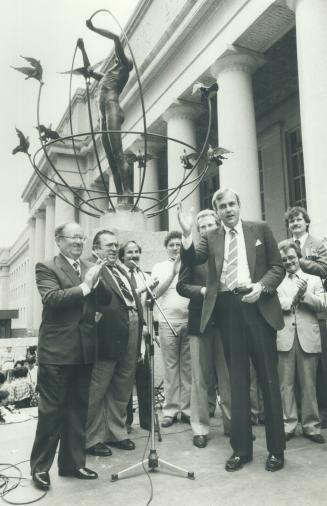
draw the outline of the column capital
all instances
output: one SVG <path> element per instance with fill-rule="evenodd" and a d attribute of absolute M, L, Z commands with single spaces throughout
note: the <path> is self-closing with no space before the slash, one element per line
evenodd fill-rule
<path fill-rule="evenodd" d="M 230 45 L 222 56 L 216 60 L 216 61 L 211 67 L 211 73 L 214 78 L 218 79 L 219 75 L 225 72 L 237 70 L 245 73 L 250 74 L 254 73 L 257 68 L 263 65 L 266 61 L 262 54 L 236 46 L 237 45 Z"/>
<path fill-rule="evenodd" d="M 36 219 L 45 219 L 45 210 L 43 209 L 38 209 L 34 212 L 33 217 Z"/>
<path fill-rule="evenodd" d="M 201 113 L 205 111 L 204 107 L 200 103 L 186 101 L 184 100 L 176 99 L 163 114 L 163 119 L 167 122 L 173 118 L 185 119 L 190 120 L 195 120 Z"/>
<path fill-rule="evenodd" d="M 47 206 L 50 205 L 54 206 L 55 204 L 55 196 L 54 194 L 50 194 L 45 198 L 44 202 L 46 207 Z"/>
<path fill-rule="evenodd" d="M 165 145 L 164 141 L 160 138 L 148 138 L 147 141 L 147 153 L 153 157 L 155 158 L 160 150 L 165 146 Z M 136 155 L 138 155 L 140 151 L 143 156 L 144 152 L 144 140 L 145 139 L 140 136 L 135 141 L 130 148 L 131 151 Z"/>
<path fill-rule="evenodd" d="M 302 1 L 300 0 L 284 0 L 285 3 L 288 8 L 294 12 L 296 11 L 297 5 Z"/>

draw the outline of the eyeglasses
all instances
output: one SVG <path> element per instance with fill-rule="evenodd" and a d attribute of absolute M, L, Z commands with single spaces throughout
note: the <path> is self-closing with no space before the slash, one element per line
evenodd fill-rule
<path fill-rule="evenodd" d="M 87 238 L 84 236 L 77 235 L 71 236 L 70 236 L 61 235 L 57 237 L 65 238 L 69 239 L 73 241 L 78 241 L 85 242 Z"/>

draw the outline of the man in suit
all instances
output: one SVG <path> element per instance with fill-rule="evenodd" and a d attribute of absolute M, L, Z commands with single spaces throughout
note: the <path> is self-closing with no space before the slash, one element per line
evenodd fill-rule
<path fill-rule="evenodd" d="M 303 207 L 296 206 L 289 208 L 285 214 L 285 223 L 295 244 L 300 248 L 302 256 L 299 260 L 301 269 L 306 273 L 320 277 L 321 281 L 321 285 L 326 287 L 326 280 L 322 281 L 327 277 L 327 253 L 325 241 L 311 235 L 309 231 L 310 222 L 310 218 L 307 212 Z M 327 337 L 326 314 L 322 314 L 318 315 L 321 337 L 322 352 L 319 358 L 317 377 L 318 400 L 322 421 L 322 428 L 327 428 Z"/>
<path fill-rule="evenodd" d="M 229 375 L 222 347 L 221 337 L 217 328 L 210 323 L 204 333 L 200 333 L 200 324 L 203 302 L 206 291 L 207 275 L 207 264 L 202 264 L 192 268 L 182 264 L 176 289 L 180 295 L 190 299 L 188 307 L 188 330 L 190 342 L 192 375 L 191 398 L 191 425 L 193 433 L 193 444 L 200 449 L 207 446 L 210 425 L 209 416 L 209 392 L 212 387 L 213 378 L 217 374 L 224 430 L 225 434 L 230 434 L 230 413 L 231 405 Z M 214 211 L 207 209 L 199 212 L 196 218 L 197 227 L 200 237 L 204 237 L 209 231 L 218 228 L 218 221 Z"/>
<path fill-rule="evenodd" d="M 153 289 L 157 283 L 146 273 L 141 273 L 138 267 L 140 262 L 142 250 L 141 246 L 135 240 L 130 240 L 121 246 L 119 253 L 119 258 L 130 280 L 130 281 L 141 301 L 144 318 L 146 318 L 147 311 L 146 304 L 146 287 L 143 276 L 144 274 L 148 286 Z M 140 427 L 146 430 L 150 430 L 151 424 L 151 403 L 150 380 L 150 373 L 149 358 L 144 348 L 141 352 L 137 365 L 136 372 L 136 387 L 139 409 L 139 417 Z M 127 407 L 127 415 L 126 424 L 128 433 L 131 432 L 133 420 L 133 395 L 131 394 Z M 146 332 L 146 322 L 144 321 L 143 331 Z M 144 347 L 144 338 L 142 340 L 143 349 Z"/>
<path fill-rule="evenodd" d="M 80 259 L 85 238 L 82 228 L 76 223 L 68 223 L 56 228 L 55 238 L 60 254 L 50 261 L 36 264 L 36 281 L 43 303 L 43 310 L 38 343 L 38 390 L 39 394 L 38 415 L 38 423 L 30 461 L 33 481 L 37 487 L 47 490 L 50 486 L 49 470 L 52 464 L 59 441 L 58 467 L 60 476 L 72 476 L 82 479 L 95 479 L 98 475 L 85 467 L 84 441 L 89 387 L 92 365 L 95 358 L 96 343 L 95 324 L 95 299 L 93 290 L 96 283 L 101 265 L 93 265 Z"/>
<path fill-rule="evenodd" d="M 277 332 L 277 346 L 279 358 L 278 365 L 284 417 L 284 425 L 286 441 L 294 437 L 298 421 L 297 407 L 294 390 L 297 375 L 301 392 L 301 421 L 304 436 L 315 443 L 324 443 L 325 441 L 321 433 L 321 427 L 316 392 L 316 376 L 319 357 L 321 350 L 321 342 L 319 325 L 316 313 L 326 310 L 326 303 L 324 299 L 322 287 L 318 277 L 303 273 L 301 269 L 299 260 L 301 256 L 300 250 L 292 240 L 286 240 L 279 243 L 279 247 L 283 263 L 287 272 L 286 276 L 277 289 L 278 295 L 284 315 L 285 327 Z"/>
<path fill-rule="evenodd" d="M 205 330 L 213 314 L 222 336 L 225 354 L 230 371 L 232 403 L 231 412 L 231 443 L 233 453 L 224 466 L 227 471 L 238 471 L 243 464 L 252 460 L 252 437 L 249 386 L 250 380 L 249 359 L 251 355 L 261 385 L 266 417 L 266 436 L 268 452 L 266 463 L 266 471 L 276 471 L 282 468 L 284 464 L 283 454 L 285 446 L 281 400 L 277 369 L 276 330 L 283 328 L 283 319 L 276 291 L 284 276 L 284 272 L 278 248 L 271 231 L 266 223 L 240 221 L 240 201 L 238 195 L 230 189 L 220 189 L 213 196 L 212 204 L 222 222 L 222 228 L 210 232 L 202 238 L 198 246 L 194 248 L 191 235 L 193 217 L 184 213 L 180 204 L 178 211 L 178 217 L 183 233 L 182 261 L 191 266 L 208 261 L 208 276 L 200 327 L 201 333 Z"/>
<path fill-rule="evenodd" d="M 115 234 L 108 230 L 100 230 L 93 239 L 93 256 L 107 261 L 101 272 L 101 280 L 108 291 L 112 293 L 111 304 L 104 311 L 97 324 L 98 338 L 98 358 L 93 368 L 90 390 L 87 424 L 86 452 L 92 455 L 103 456 L 111 455 L 110 445 L 123 450 L 135 450 L 135 445 L 127 436 L 126 423 L 126 409 L 133 386 L 137 361 L 139 356 L 143 322 L 142 307 L 138 297 L 124 269 L 117 263 L 119 248 L 118 240 Z"/>
<path fill-rule="evenodd" d="M 296 207 L 289 208 L 285 214 L 285 224 L 291 235 L 294 242 L 301 251 L 300 266 L 303 271 L 313 275 L 319 276 L 322 278 L 327 278 L 327 252 L 324 241 L 313 236 L 309 233 L 310 218 L 307 212 L 303 207 L 295 206 Z"/>

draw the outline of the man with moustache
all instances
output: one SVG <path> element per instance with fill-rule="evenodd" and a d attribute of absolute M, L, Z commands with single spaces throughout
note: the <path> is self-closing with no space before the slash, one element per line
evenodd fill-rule
<path fill-rule="evenodd" d="M 106 264 L 101 273 L 101 279 L 106 289 L 112 293 L 111 305 L 103 313 L 97 324 L 98 338 L 98 358 L 93 368 L 90 390 L 87 424 L 86 453 L 102 457 L 111 455 L 111 446 L 124 450 L 135 450 L 135 444 L 127 437 L 126 422 L 126 410 L 134 382 L 137 360 L 139 356 L 143 322 L 142 306 L 126 272 L 118 263 L 119 244 L 116 235 L 109 230 L 100 230 L 93 239 L 93 257 L 105 260 Z"/>
<path fill-rule="evenodd" d="M 211 318 L 213 316 L 221 332 L 225 354 L 230 372 L 232 402 L 231 411 L 231 445 L 234 453 L 227 461 L 225 467 L 226 471 L 237 471 L 246 463 L 252 460 L 253 449 L 250 407 L 250 356 L 255 367 L 262 390 L 266 420 L 266 435 L 268 454 L 265 467 L 267 471 L 277 471 L 283 468 L 285 443 L 281 399 L 277 369 L 276 331 L 282 328 L 284 324 L 276 290 L 283 278 L 285 273 L 278 248 L 271 231 L 266 223 L 240 221 L 240 199 L 232 189 L 220 189 L 213 195 L 212 204 L 222 223 L 222 228 L 210 232 L 194 247 L 191 234 L 194 217 L 183 212 L 181 203 L 178 208 L 178 217 L 183 233 L 182 261 L 191 266 L 208 261 L 208 276 L 200 327 L 201 333 L 206 329 Z"/>
<path fill-rule="evenodd" d="M 130 281 L 141 301 L 144 318 L 147 313 L 146 304 L 146 287 L 143 276 L 138 269 L 140 261 L 140 256 L 142 252 L 141 246 L 135 240 L 130 240 L 120 247 L 119 254 L 119 258 L 122 263 L 125 270 L 129 277 Z M 140 427 L 146 430 L 150 430 L 151 422 L 151 405 L 150 378 L 149 357 L 144 353 L 139 356 L 136 371 L 136 386 L 139 408 L 139 417 Z M 126 424 L 128 433 L 131 432 L 131 428 L 133 421 L 133 397 L 131 393 L 127 408 L 127 415 Z M 147 285 L 152 289 L 156 286 L 156 283 L 148 274 L 144 273 Z M 147 330 L 145 325 L 144 330 Z"/>
<path fill-rule="evenodd" d="M 179 278 L 176 287 L 178 293 L 182 296 L 190 299 L 188 307 L 188 331 L 189 335 L 192 365 L 191 410 L 191 425 L 193 433 L 193 444 L 200 449 L 207 446 L 210 423 L 208 406 L 209 402 L 208 395 L 213 376 L 217 374 L 221 402 L 220 406 L 222 414 L 225 435 L 230 433 L 230 411 L 231 405 L 229 375 L 224 355 L 221 338 L 218 329 L 209 323 L 208 327 L 204 333 L 200 333 L 200 324 L 203 301 L 206 292 L 207 274 L 207 264 L 202 264 L 192 268 L 182 264 L 179 274 Z M 211 210 L 207 209 L 197 213 L 196 220 L 198 232 L 202 238 L 211 230 L 217 229 L 219 223 L 216 214 Z"/>
<path fill-rule="evenodd" d="M 92 365 L 95 359 L 96 342 L 95 323 L 95 299 L 94 288 L 97 283 L 101 264 L 93 265 L 80 259 L 83 249 L 85 238 L 82 228 L 76 223 L 67 223 L 56 228 L 55 239 L 60 252 L 53 260 L 36 264 L 36 281 L 43 305 L 42 321 L 39 332 L 38 349 L 38 390 L 39 394 L 38 413 L 38 423 L 30 460 L 32 479 L 38 488 L 48 490 L 50 486 L 49 471 L 54 459 L 59 441 L 58 466 L 60 476 L 69 476 L 81 479 L 97 479 L 97 473 L 85 467 L 84 447 L 88 397 Z M 105 299 L 110 302 L 110 293 Z"/>
<path fill-rule="evenodd" d="M 292 238 L 302 255 L 299 259 L 300 266 L 303 272 L 320 277 L 320 282 L 322 289 L 327 289 L 326 281 L 327 273 L 327 253 L 325 241 L 311 235 L 309 228 L 311 220 L 307 212 L 303 207 L 295 206 L 287 210 L 285 214 L 285 224 L 289 231 Z M 319 360 L 317 379 L 318 400 L 322 422 L 322 428 L 327 428 L 327 339 L 326 312 L 321 312 L 318 316 L 321 338 L 321 344 L 322 348 Z"/>

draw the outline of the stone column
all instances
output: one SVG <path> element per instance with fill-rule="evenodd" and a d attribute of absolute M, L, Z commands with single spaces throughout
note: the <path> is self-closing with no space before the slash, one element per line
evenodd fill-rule
<path fill-rule="evenodd" d="M 35 244 L 34 255 L 35 263 L 39 262 L 44 260 L 45 246 L 45 212 L 41 210 L 37 210 L 35 214 Z M 34 329 L 38 329 L 41 321 L 42 305 L 41 298 L 35 283 L 34 284 L 33 307 L 33 323 Z"/>
<path fill-rule="evenodd" d="M 196 148 L 197 147 L 196 136 L 196 121 L 203 108 L 196 103 L 192 104 L 188 102 L 175 101 L 164 114 L 163 118 L 167 123 L 167 137 L 175 138 L 184 142 Z M 173 141 L 167 140 L 167 147 L 168 183 L 168 188 L 173 188 L 179 185 L 183 179 L 184 175 L 184 170 L 180 158 L 184 153 L 184 148 L 187 154 L 191 154 L 193 150 Z M 188 210 L 193 207 L 196 214 L 200 209 L 200 194 L 198 186 L 192 194 L 186 198 L 183 204 L 185 209 Z M 169 230 L 178 229 L 179 231 L 180 227 L 177 218 L 176 207 L 173 207 L 169 212 Z M 195 185 L 191 184 L 186 186 L 178 193 L 174 193 L 170 201 L 178 202 L 190 192 Z M 199 174 L 196 168 L 186 182 L 192 181 Z M 188 171 L 186 171 L 186 176 L 188 175 Z"/>
<path fill-rule="evenodd" d="M 55 198 L 52 194 L 46 199 L 45 218 L 45 258 L 48 259 L 53 257 L 55 249 L 54 233 L 55 225 Z"/>
<path fill-rule="evenodd" d="M 310 230 L 316 236 L 326 236 L 327 222 L 327 215 L 325 209 L 325 196 L 327 185 L 327 152 L 326 148 L 327 130 L 327 55 L 326 51 L 327 45 L 327 0 L 287 0 L 287 5 L 295 11 L 296 21 L 297 53 L 302 139 L 307 203 L 308 211 L 311 219 Z"/>
<path fill-rule="evenodd" d="M 74 207 L 70 205 L 56 195 L 55 202 L 55 227 L 62 224 L 75 221 L 75 211 Z M 67 190 L 60 190 L 60 193 L 70 202 L 74 202 L 74 195 Z"/>
<path fill-rule="evenodd" d="M 261 219 L 261 210 L 256 128 L 252 83 L 252 74 L 258 66 L 264 62 L 263 58 L 255 53 L 251 52 L 240 51 L 232 46 L 225 54 L 214 63 L 211 69 L 213 75 L 217 80 L 219 87 L 218 96 L 218 129 L 219 145 L 233 152 L 220 168 L 220 188 L 227 187 L 234 189 L 240 196 L 242 207 L 242 216 L 246 219 Z"/>
<path fill-rule="evenodd" d="M 146 196 L 156 198 L 160 198 L 160 195 L 157 193 L 159 188 L 158 161 L 158 154 L 162 146 L 162 142 L 158 139 L 148 139 L 147 144 L 147 154 L 152 158 L 146 162 L 146 173 L 142 193 Z M 160 221 L 159 216 L 147 219 L 147 230 L 152 231 L 156 231 L 160 230 Z M 135 155 L 138 156 L 139 154 L 144 155 L 144 143 L 143 139 L 139 139 L 133 144 L 132 149 Z M 134 166 L 134 192 L 139 191 L 140 183 L 140 170 L 137 161 Z M 138 206 L 143 210 L 155 204 L 155 200 L 150 200 L 146 198 L 141 198 L 139 202 Z M 160 208 L 156 207 L 148 212 L 155 212 Z M 149 195 L 145 195 L 147 192 L 152 192 Z"/>
<path fill-rule="evenodd" d="M 35 292 L 35 218 L 31 217 L 28 222 L 29 234 L 29 254 L 28 252 L 29 261 L 28 289 L 27 308 L 27 330 L 30 335 L 35 335 L 33 321 L 34 316 L 33 309 L 34 304 L 33 304 Z"/>

